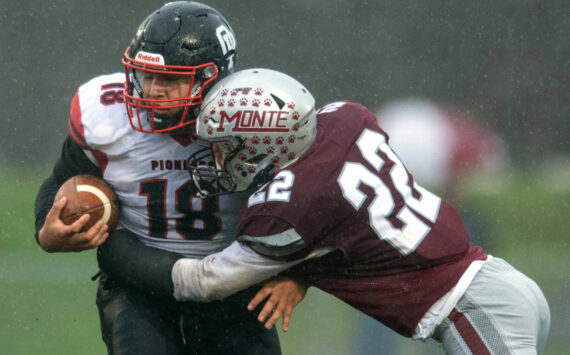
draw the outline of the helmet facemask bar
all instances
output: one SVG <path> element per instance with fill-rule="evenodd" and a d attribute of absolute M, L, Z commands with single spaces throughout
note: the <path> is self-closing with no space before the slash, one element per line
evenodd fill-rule
<path fill-rule="evenodd" d="M 196 114 L 192 108 L 197 108 L 202 104 L 205 88 L 218 77 L 218 68 L 213 62 L 195 66 L 178 66 L 154 64 L 136 60 L 130 57 L 127 50 L 122 58 L 125 66 L 126 82 L 124 97 L 131 126 L 136 130 L 146 133 L 156 133 L 172 131 L 196 122 Z M 172 98 L 150 99 L 144 97 L 144 85 L 145 75 L 161 75 L 167 77 L 172 75 L 172 80 L 183 80 L 187 77 L 188 89 L 184 96 Z M 173 114 L 169 112 L 165 114 L 164 110 L 181 110 Z"/>
<path fill-rule="evenodd" d="M 227 140 L 212 142 L 200 141 L 199 144 L 208 146 L 193 154 L 189 159 L 190 174 L 199 192 L 203 196 L 210 196 L 224 194 L 233 192 L 237 189 L 238 184 L 232 176 L 228 169 L 233 159 L 243 147 L 245 143 L 241 143 L 236 139 Z"/>

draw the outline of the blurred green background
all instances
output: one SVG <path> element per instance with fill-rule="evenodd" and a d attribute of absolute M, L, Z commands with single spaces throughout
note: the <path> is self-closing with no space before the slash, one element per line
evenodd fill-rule
<path fill-rule="evenodd" d="M 570 122 L 570 3 L 566 0 L 537 1 L 533 0 L 478 1 L 471 3 L 451 1 L 350 1 L 346 0 L 224 1 L 206 2 L 224 14 L 235 30 L 238 43 L 238 67 L 268 67 L 289 73 L 304 83 L 317 99 L 317 104 L 346 99 L 361 102 L 373 111 L 388 101 L 402 97 L 421 96 L 458 107 L 504 138 L 511 162 L 500 176 L 474 178 L 462 182 L 462 212 L 471 212 L 485 227 L 492 243 L 491 253 L 504 258 L 540 284 L 552 308 L 552 326 L 545 354 L 566 354 L 570 346 L 569 334 L 570 305 L 569 296 L 570 165 L 569 152 Z M 121 71 L 120 57 L 142 19 L 163 2 L 142 0 L 136 2 L 67 0 L 21 2 L 3 1 L 0 16 L 1 103 L 0 158 L 0 285 L 0 352 L 8 354 L 104 354 L 94 300 L 96 284 L 89 279 L 97 270 L 93 251 L 77 254 L 47 254 L 38 248 L 33 238 L 33 201 L 40 183 L 48 174 L 66 134 L 70 101 L 78 85 L 98 74 Z M 438 348 L 432 341 L 425 344 L 400 338 L 381 328 L 377 339 L 370 339 L 369 324 L 342 303 L 312 288 L 304 302 L 295 311 L 291 331 L 281 336 L 285 354 L 354 354 L 358 353 L 399 354 L 436 354 Z M 360 343 L 373 344 L 373 352 L 362 350 Z"/>

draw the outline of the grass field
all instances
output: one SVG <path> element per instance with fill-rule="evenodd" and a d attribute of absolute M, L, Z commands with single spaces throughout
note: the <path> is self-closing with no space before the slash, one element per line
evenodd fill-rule
<path fill-rule="evenodd" d="M 42 177 L 28 172 L 13 173 L 0 170 L 0 245 L 0 353 L 15 355 L 44 354 L 105 354 L 105 349 L 100 337 L 95 295 L 96 283 L 89 279 L 97 271 L 94 252 L 62 254 L 49 254 L 41 251 L 34 241 L 33 202 Z M 568 337 L 570 313 L 570 270 L 568 234 L 570 227 L 570 178 L 567 170 L 553 177 L 513 174 L 500 181 L 474 183 L 466 190 L 464 210 L 478 211 L 477 216 L 485 226 L 492 243 L 492 254 L 503 257 L 536 281 L 542 288 L 550 304 L 552 316 L 551 332 L 545 354 L 567 354 L 570 344 Z M 379 354 L 434 354 L 441 353 L 435 344 L 414 342 L 394 335 L 379 326 L 371 326 L 347 306 L 315 289 L 310 289 L 307 299 L 295 310 L 291 331 L 281 335 L 284 354 L 357 354 L 362 338 L 370 334 L 370 327 L 380 334 L 375 341 L 368 340 L 366 344 Z"/>

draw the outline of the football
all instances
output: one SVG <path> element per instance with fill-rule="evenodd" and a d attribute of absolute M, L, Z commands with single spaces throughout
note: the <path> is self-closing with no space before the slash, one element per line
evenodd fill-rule
<path fill-rule="evenodd" d="M 85 226 L 82 231 L 86 231 L 100 220 L 103 219 L 109 227 L 109 231 L 113 230 L 117 223 L 119 210 L 116 201 L 116 197 L 114 191 L 104 180 L 92 175 L 77 175 L 66 181 L 59 189 L 55 198 L 55 202 L 65 196 L 68 200 L 60 216 L 61 220 L 67 225 L 71 224 L 85 214 L 90 214 L 91 217 Z"/>

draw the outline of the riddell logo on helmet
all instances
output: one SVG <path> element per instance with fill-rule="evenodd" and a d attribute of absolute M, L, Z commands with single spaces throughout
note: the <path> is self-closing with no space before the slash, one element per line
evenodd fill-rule
<path fill-rule="evenodd" d="M 136 54 L 136 60 L 142 62 L 153 64 L 157 64 L 164 65 L 164 60 L 163 56 L 159 54 L 155 54 L 142 51 L 141 51 Z"/>
<path fill-rule="evenodd" d="M 215 130 L 218 132 L 224 132 L 225 130 L 224 125 L 234 123 L 233 127 L 230 131 L 235 132 L 288 132 L 291 130 L 284 124 L 287 120 L 289 111 L 273 111 L 243 110 L 239 110 L 231 116 L 225 111 L 220 111 L 221 118 L 219 127 Z"/>

